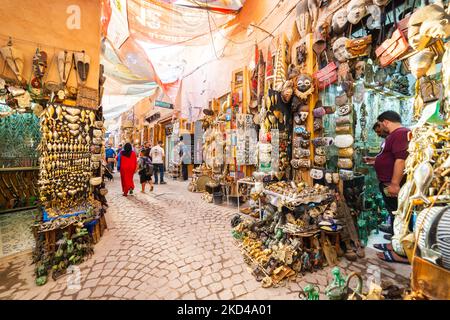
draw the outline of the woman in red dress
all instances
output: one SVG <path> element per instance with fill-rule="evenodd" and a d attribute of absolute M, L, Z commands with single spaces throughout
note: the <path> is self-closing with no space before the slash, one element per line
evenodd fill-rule
<path fill-rule="evenodd" d="M 137 158 L 136 154 L 132 149 L 131 143 L 126 143 L 123 149 L 120 154 L 120 170 L 123 195 L 127 196 L 130 191 L 130 195 L 133 194 L 134 187 L 133 177 L 137 169 Z"/>

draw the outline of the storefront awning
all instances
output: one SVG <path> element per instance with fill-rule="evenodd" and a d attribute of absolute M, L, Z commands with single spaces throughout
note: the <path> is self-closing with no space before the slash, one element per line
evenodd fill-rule
<path fill-rule="evenodd" d="M 160 119 L 161 118 L 161 114 L 160 112 L 157 112 L 153 113 L 145 118 L 146 121 L 151 124 L 152 123 Z"/>

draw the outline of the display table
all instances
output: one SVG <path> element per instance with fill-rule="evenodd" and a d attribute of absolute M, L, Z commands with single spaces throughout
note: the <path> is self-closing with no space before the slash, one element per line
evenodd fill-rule
<path fill-rule="evenodd" d="M 236 181 L 236 186 L 239 194 L 239 185 L 242 184 L 250 185 L 251 186 L 255 186 L 256 184 L 256 182 L 255 181 L 251 181 L 244 179 L 240 179 Z M 258 202 L 258 207 L 260 216 L 258 217 L 261 219 L 263 219 L 262 213 L 261 200 L 259 197 Z M 242 213 L 240 211 L 240 196 L 239 196 L 237 201 L 238 207 L 238 212 L 241 216 Z"/>

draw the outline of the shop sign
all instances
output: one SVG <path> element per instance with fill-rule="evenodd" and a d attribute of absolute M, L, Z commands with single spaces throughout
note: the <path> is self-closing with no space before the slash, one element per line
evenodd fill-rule
<path fill-rule="evenodd" d="M 155 102 L 155 107 L 159 107 L 169 109 L 174 109 L 174 105 L 170 103 L 165 102 L 157 100 Z"/>

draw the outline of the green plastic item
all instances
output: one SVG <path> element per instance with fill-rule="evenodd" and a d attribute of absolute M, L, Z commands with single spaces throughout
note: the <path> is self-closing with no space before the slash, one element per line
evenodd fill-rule
<path fill-rule="evenodd" d="M 278 228 L 280 229 L 277 229 L 275 236 L 276 239 L 279 240 L 283 237 L 284 233 L 283 233 L 282 229 Z"/>
<path fill-rule="evenodd" d="M 36 282 L 35 280 L 36 285 L 40 286 L 44 285 L 47 281 L 47 276 L 43 276 L 36 278 Z"/>
<path fill-rule="evenodd" d="M 309 284 L 299 293 L 299 298 L 303 300 L 310 300 L 308 301 L 316 300 L 320 300 L 320 289 L 317 285 L 313 285 Z"/>
<path fill-rule="evenodd" d="M 361 275 L 357 273 L 353 272 L 347 277 L 345 279 L 341 274 L 339 267 L 334 267 L 332 270 L 333 280 L 327 287 L 325 291 L 325 295 L 331 300 L 347 300 L 350 290 L 359 295 L 361 295 L 362 291 L 363 283 Z M 358 283 L 355 289 L 349 287 L 350 281 L 353 277 L 357 277 Z"/>
<path fill-rule="evenodd" d="M 367 222 L 365 219 L 361 218 L 360 218 L 357 220 L 358 230 L 359 239 L 360 239 L 363 246 L 366 246 L 368 241 L 368 237 Z"/>

